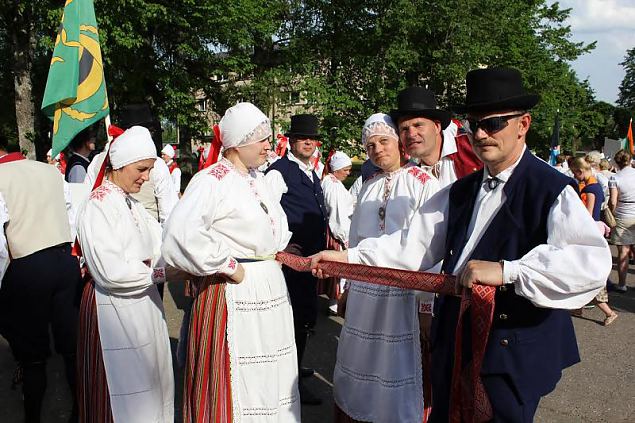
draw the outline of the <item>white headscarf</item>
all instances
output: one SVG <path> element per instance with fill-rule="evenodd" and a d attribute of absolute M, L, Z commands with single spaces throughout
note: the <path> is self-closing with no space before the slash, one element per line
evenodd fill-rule
<path fill-rule="evenodd" d="M 343 152 L 337 150 L 331 157 L 329 164 L 331 171 L 336 171 L 352 165 L 352 161 L 350 157 Z"/>
<path fill-rule="evenodd" d="M 236 105 L 228 109 L 219 123 L 222 144 L 225 149 L 244 146 L 259 142 L 271 136 L 272 132 L 270 122 L 267 116 L 255 106 L 247 101 Z"/>
<path fill-rule="evenodd" d="M 367 140 L 374 135 L 385 135 L 399 140 L 397 129 L 393 121 L 389 115 L 382 113 L 375 113 L 368 118 L 364 124 L 362 131 L 362 141 L 363 145 L 366 145 Z"/>
<path fill-rule="evenodd" d="M 47 153 L 47 157 L 52 157 L 52 149 L 49 149 Z M 61 157 L 59 153 L 58 155 L 55 156 L 55 160 L 59 161 Z"/>
<path fill-rule="evenodd" d="M 168 144 L 166 145 L 165 145 L 161 151 L 162 154 L 164 154 L 170 158 L 174 158 L 175 154 L 175 151 L 172 145 Z"/>
<path fill-rule="evenodd" d="M 157 159 L 157 155 L 156 148 L 152 140 L 150 132 L 147 128 L 139 126 L 133 126 L 125 131 L 112 142 L 109 155 L 111 165 L 114 170 L 119 169 L 129 164 L 146 159 Z"/>

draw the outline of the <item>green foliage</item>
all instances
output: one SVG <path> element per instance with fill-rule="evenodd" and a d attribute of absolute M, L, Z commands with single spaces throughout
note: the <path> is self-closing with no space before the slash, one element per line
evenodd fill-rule
<path fill-rule="evenodd" d="M 635 111 L 635 46 L 627 51 L 624 61 L 619 64 L 625 68 L 625 75 L 619 87 L 618 105 L 625 108 Z"/>
<path fill-rule="evenodd" d="M 363 121 L 374 112 L 394 109 L 397 92 L 409 85 L 424 85 L 435 91 L 441 107 L 450 107 L 464 100 L 464 81 L 467 71 L 482 66 L 514 66 L 522 71 L 528 89 L 541 95 L 542 101 L 533 112 L 533 122 L 528 141 L 531 147 L 546 154 L 556 111 L 560 109 L 562 146 L 566 151 L 621 134 L 619 115 L 624 111 L 596 101 L 588 82 L 578 80 L 569 63 L 596 46 L 573 41 L 566 20 L 571 11 L 545 0 L 371 0 L 364 2 L 349 0 L 234 0 L 227 2 L 209 0 L 94 0 L 102 45 L 110 103 L 116 124 L 118 107 L 127 103 L 148 102 L 162 121 L 177 122 L 184 138 L 209 132 L 209 125 L 196 107 L 194 93 L 203 92 L 210 101 L 209 107 L 219 113 L 239 100 L 249 100 L 271 114 L 275 126 L 287 127 L 290 112 L 314 112 L 321 117 L 326 149 L 336 147 L 355 155 L 362 149 L 358 142 Z M 59 24 L 63 2 L 48 0 L 14 1 L 0 0 L 0 94 L 12 99 L 10 35 L 19 30 L 17 15 L 33 23 L 38 35 L 33 57 L 34 104 L 40 104 L 56 30 Z M 635 49 L 630 49 L 623 64 L 627 69 L 619 104 L 632 108 Z M 16 126 L 7 100 L 0 107 L 0 130 Z M 290 92 L 301 92 L 306 104 L 298 105 L 289 101 Z"/>

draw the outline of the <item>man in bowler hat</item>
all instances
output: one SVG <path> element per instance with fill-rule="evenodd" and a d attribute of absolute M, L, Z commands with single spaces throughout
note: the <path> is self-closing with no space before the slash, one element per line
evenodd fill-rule
<path fill-rule="evenodd" d="M 397 98 L 398 108 L 391 111 L 391 116 L 398 128 L 400 140 L 409 155 L 418 160 L 420 166 L 436 177 L 439 181 L 442 187 L 448 186 L 456 180 L 482 168 L 482 163 L 474 153 L 467 134 L 459 120 L 452 120 L 450 112 L 437 108 L 435 97 L 433 92 L 422 87 L 408 87 L 400 92 Z"/>
<path fill-rule="evenodd" d="M 315 171 L 310 160 L 316 149 L 319 137 L 317 117 L 308 113 L 291 116 L 291 128 L 285 136 L 289 137 L 290 151 L 283 157 L 275 162 L 268 168 L 266 173 L 279 171 L 289 190 L 281 197 L 281 204 L 286 214 L 291 235 L 288 251 L 304 256 L 315 254 L 326 247 L 327 216 L 320 178 Z M 298 358 L 300 378 L 312 376 L 315 370 L 301 367 L 302 360 L 310 330 L 314 327 L 317 317 L 317 279 L 308 273 L 297 272 L 283 265 L 283 269 L 289 293 L 294 316 L 295 336 Z M 300 380 L 299 388 L 302 404 L 319 405 L 322 401 L 308 390 Z"/>
<path fill-rule="evenodd" d="M 473 149 L 486 167 L 443 189 L 421 207 L 419 218 L 401 233 L 363 241 L 356 247 L 343 252 L 322 252 L 314 257 L 314 269 L 320 260 L 336 260 L 367 264 L 386 263 L 390 266 L 425 270 L 443 259 L 442 272 L 455 275 L 459 286 L 467 290 L 478 284 L 496 287 L 493 320 L 489 333 L 479 333 L 480 327 L 471 327 L 470 318 L 462 319 L 462 363 L 454 363 L 454 355 L 460 298 L 440 295 L 436 300 L 432 331 L 432 422 L 465 421 L 531 422 L 541 399 L 555 388 L 563 369 L 580 361 L 574 330 L 568 310 L 575 309 L 591 301 L 604 284 L 611 269 L 611 255 L 606 242 L 580 201 L 573 181 L 531 154 L 524 143 L 532 120 L 530 109 L 538 103 L 538 96 L 524 92 L 520 71 L 508 68 L 475 69 L 467 74 L 466 103 L 458 109 L 467 114 L 473 134 Z M 488 340 L 477 380 L 465 373 L 472 369 L 471 339 L 473 335 Z M 409 261 L 405 249 L 422 253 Z M 453 368 L 456 364 L 460 375 L 453 383 Z"/>

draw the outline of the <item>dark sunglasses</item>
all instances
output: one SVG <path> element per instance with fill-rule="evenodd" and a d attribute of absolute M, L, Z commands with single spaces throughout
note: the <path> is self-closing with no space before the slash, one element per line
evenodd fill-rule
<path fill-rule="evenodd" d="M 522 116 L 526 113 L 519 113 L 519 114 L 491 117 L 480 120 L 470 119 L 468 118 L 469 127 L 473 134 L 475 134 L 479 128 L 485 132 L 490 135 L 500 131 L 508 126 L 508 120 L 518 117 Z"/>

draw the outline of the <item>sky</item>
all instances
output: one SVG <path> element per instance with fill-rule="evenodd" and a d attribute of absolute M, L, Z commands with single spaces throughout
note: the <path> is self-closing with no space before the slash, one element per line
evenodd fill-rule
<path fill-rule="evenodd" d="M 571 39 L 577 42 L 582 41 L 586 43 L 597 41 L 596 47 L 593 51 L 582 56 L 571 64 L 580 80 L 589 79 L 591 86 L 595 93 L 596 99 L 614 104 L 617 100 L 620 84 L 624 76 L 624 68 L 618 64 L 623 61 L 628 49 L 635 47 L 635 0 L 559 0 L 561 9 L 572 8 L 567 24 L 571 26 L 572 35 Z"/>

